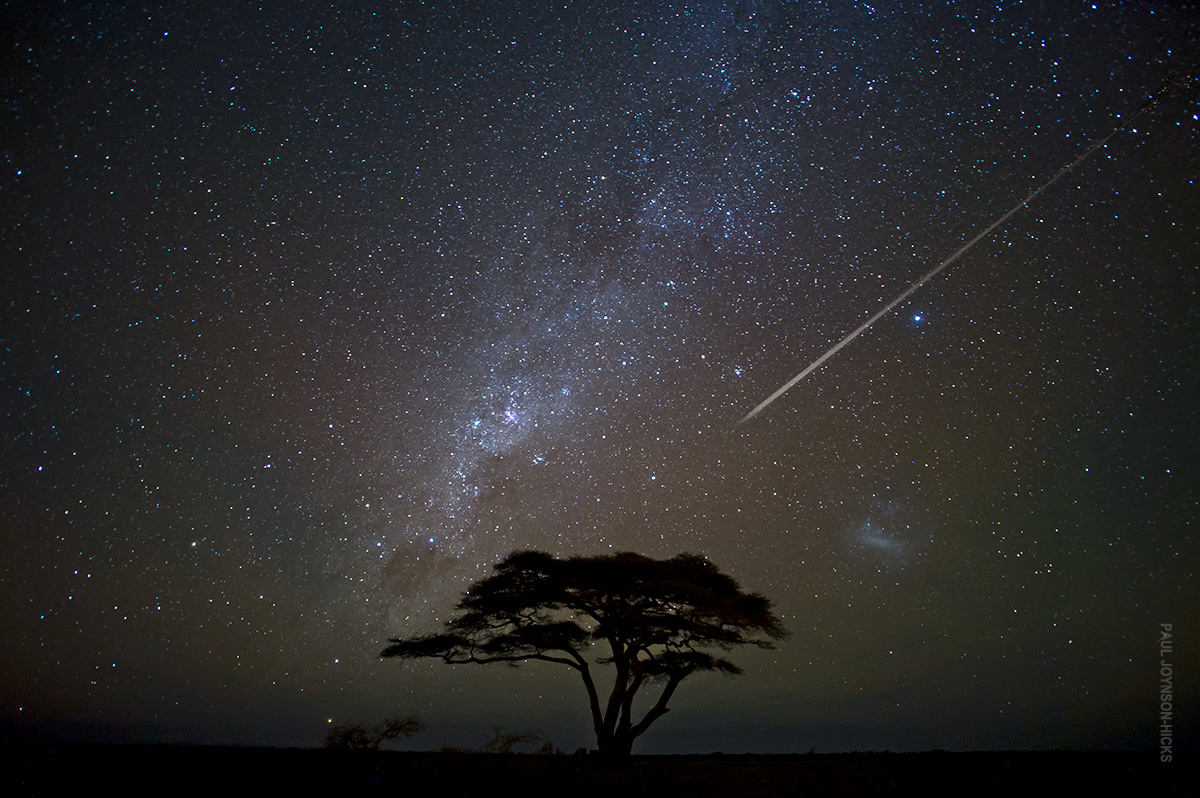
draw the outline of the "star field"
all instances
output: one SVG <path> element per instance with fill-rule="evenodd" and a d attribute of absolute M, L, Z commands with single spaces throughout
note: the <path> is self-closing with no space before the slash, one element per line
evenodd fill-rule
<path fill-rule="evenodd" d="M 493 727 L 540 728 L 565 749 L 588 744 L 581 687 L 552 668 L 472 669 L 378 661 L 385 639 L 436 629 L 465 587 L 511 551 L 700 553 L 774 603 L 793 635 L 774 652 L 741 652 L 742 678 L 689 680 L 639 751 L 789 751 L 1155 747 L 1158 624 L 1179 630 L 1177 672 L 1196 674 L 1195 579 L 1200 117 L 1194 78 L 752 421 L 734 426 L 751 408 L 1144 103 L 1156 86 L 1200 62 L 1200 15 L 1181 4 L 835 3 L 428 3 L 135 9 L 116 4 L 11 11 L 2 94 L 2 468 L 2 738 L 318 745 L 327 724 L 417 713 L 430 724 L 418 746 L 479 746 Z"/>

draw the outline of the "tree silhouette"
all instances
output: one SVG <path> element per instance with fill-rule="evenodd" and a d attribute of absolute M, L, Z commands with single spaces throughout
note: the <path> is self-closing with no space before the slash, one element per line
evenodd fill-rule
<path fill-rule="evenodd" d="M 324 747 L 334 749 L 378 750 L 383 743 L 392 740 L 406 739 L 424 730 L 425 724 L 415 717 L 392 717 L 373 727 L 367 728 L 359 724 L 345 724 L 330 728 L 325 735 Z"/>
<path fill-rule="evenodd" d="M 471 585 L 458 605 L 459 615 L 447 622 L 442 633 L 409 639 L 393 639 L 380 656 L 410 659 L 437 657 L 450 664 L 545 661 L 576 669 L 586 688 L 599 752 L 619 758 L 630 754 L 633 742 L 668 710 L 667 705 L 680 683 L 693 672 L 717 671 L 732 675 L 742 672 L 732 661 L 701 649 L 726 652 L 744 644 L 772 649 L 771 640 L 787 635 L 765 596 L 745 592 L 705 558 L 687 553 L 662 561 L 631 553 L 559 560 L 538 551 L 517 551 L 498 564 L 493 575 Z M 595 646 L 603 652 L 594 662 L 615 669 L 612 689 L 603 705 L 587 657 Z M 635 723 L 634 698 L 650 682 L 663 685 L 654 702 Z"/>
<path fill-rule="evenodd" d="M 483 748 L 484 753 L 503 754 L 511 754 L 519 752 L 527 752 L 538 755 L 545 755 L 554 754 L 556 750 L 552 742 L 539 730 L 534 730 L 523 732 L 506 732 L 497 726 L 494 730 L 494 736 Z"/>

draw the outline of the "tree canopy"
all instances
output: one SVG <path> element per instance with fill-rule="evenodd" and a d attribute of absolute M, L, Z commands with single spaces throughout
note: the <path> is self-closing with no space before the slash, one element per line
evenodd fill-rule
<path fill-rule="evenodd" d="M 586 688 L 599 752 L 613 756 L 629 755 L 634 740 L 667 711 L 667 705 L 679 684 L 692 673 L 714 670 L 735 676 L 742 670 L 723 655 L 742 644 L 768 648 L 787 634 L 763 595 L 744 592 L 736 582 L 703 557 L 688 553 L 660 561 L 633 553 L 561 559 L 537 551 L 519 551 L 497 564 L 494 574 L 470 586 L 458 605 L 459 612 L 440 633 L 408 639 L 393 639 L 380 656 L 410 659 L 433 657 L 450 664 L 545 661 L 576 669 Z M 602 704 L 589 660 L 614 669 L 613 687 Z M 662 684 L 654 703 L 635 721 L 634 699 L 647 684 Z"/>

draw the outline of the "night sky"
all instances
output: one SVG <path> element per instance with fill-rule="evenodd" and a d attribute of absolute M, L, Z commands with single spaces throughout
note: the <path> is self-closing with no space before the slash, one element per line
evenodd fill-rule
<path fill-rule="evenodd" d="M 436 630 L 464 588 L 510 552 L 700 554 L 774 603 L 792 634 L 775 652 L 742 651 L 743 676 L 690 678 L 636 752 L 1093 748 L 1158 750 L 1159 624 L 1174 624 L 1177 746 L 1195 746 L 1200 604 L 1195 598 L 1200 438 L 1200 106 L 1192 79 L 751 422 L 736 424 L 753 407 L 1137 109 L 1166 80 L 1200 64 L 1200 9 L 1188 4 L 765 2 L 245 3 L 24 3 L 5 9 L 0 126 L 0 497 L 0 738 L 318 746 L 329 724 L 418 714 L 430 727 L 409 745 L 479 747 L 494 728 L 539 729 L 565 749 L 594 744 L 577 674 L 543 662 L 516 669 L 378 660 L 387 638 Z"/>

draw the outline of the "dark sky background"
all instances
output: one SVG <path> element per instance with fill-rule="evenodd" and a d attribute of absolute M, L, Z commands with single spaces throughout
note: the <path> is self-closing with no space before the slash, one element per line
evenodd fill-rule
<path fill-rule="evenodd" d="M 1200 11 L 1190 3 L 797 3 L 765 2 L 245 3 L 24 3 L 3 11 L 0 457 L 0 733 L 5 738 L 318 746 L 328 724 L 416 713 L 431 725 L 415 746 L 480 746 L 493 727 L 538 728 L 567 750 L 593 742 L 578 677 L 550 664 L 484 668 L 378 660 L 387 638 L 435 630 L 464 588 L 514 548 L 567 554 L 698 552 L 774 603 L 793 635 L 773 652 L 742 652 L 742 678 L 694 677 L 636 749 L 643 752 L 1089 748 L 1157 749 L 1160 623 L 1175 625 L 1176 746 L 1195 746 L 1199 603 L 1195 595 L 1200 336 L 1200 108 L 1193 79 L 751 422 L 735 426 L 750 409 L 1139 107 L 1163 81 L 1200 63 Z"/>

